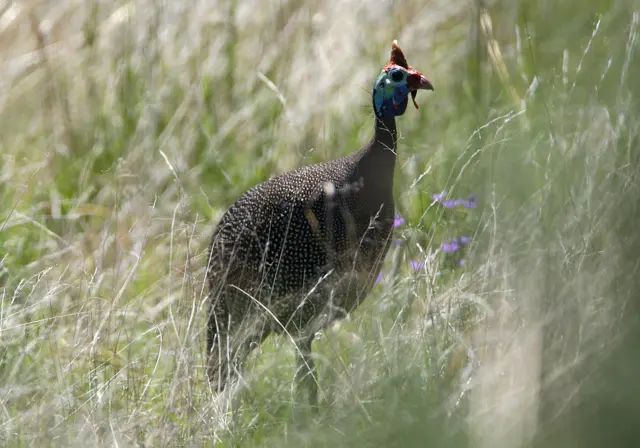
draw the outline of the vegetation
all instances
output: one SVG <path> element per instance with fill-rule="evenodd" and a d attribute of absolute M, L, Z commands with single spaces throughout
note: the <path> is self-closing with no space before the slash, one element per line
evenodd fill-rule
<path fill-rule="evenodd" d="M 429 446 L 546 447 L 631 446 L 638 437 L 637 416 L 640 411 L 638 329 L 640 178 L 640 99 L 637 3 L 621 0 L 376 1 L 305 0 L 56 2 L 24 0 L 0 3 L 0 439 L 5 446 Z M 204 378 L 205 252 L 213 226 L 230 203 L 247 188 L 275 174 L 357 150 L 372 134 L 369 88 L 386 59 L 393 38 L 397 37 L 410 62 L 433 81 L 435 93 L 418 95 L 419 111 L 410 110 L 397 122 L 401 134 L 397 180 L 398 236 L 376 289 L 351 318 L 326 330 L 316 341 L 321 405 L 314 414 L 293 393 L 294 346 L 284 337 L 271 337 L 252 354 L 243 383 L 217 397 Z"/>

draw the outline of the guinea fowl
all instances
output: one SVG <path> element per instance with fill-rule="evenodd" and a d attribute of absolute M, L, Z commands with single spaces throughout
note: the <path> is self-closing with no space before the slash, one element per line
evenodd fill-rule
<path fill-rule="evenodd" d="M 389 63 L 382 70 L 373 87 L 372 96 L 375 121 L 374 139 L 360 150 L 346 157 L 297 169 L 270 179 L 248 190 L 225 213 L 214 232 L 209 253 L 207 273 L 210 286 L 207 344 L 208 362 L 207 374 L 214 388 L 219 391 L 235 376 L 251 349 L 262 341 L 272 332 L 285 333 L 294 339 L 298 348 L 296 377 L 308 385 L 312 404 L 317 403 L 317 387 L 311 350 L 315 333 L 355 309 L 372 289 L 389 246 L 394 216 L 393 182 L 397 140 L 395 118 L 405 113 L 410 93 L 416 109 L 415 97 L 418 89 L 434 90 L 431 83 L 419 72 L 408 65 L 401 49 L 394 40 Z"/>

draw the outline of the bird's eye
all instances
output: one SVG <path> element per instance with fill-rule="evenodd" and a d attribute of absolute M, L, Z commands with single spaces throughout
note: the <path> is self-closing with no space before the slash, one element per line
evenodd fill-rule
<path fill-rule="evenodd" d="M 398 82 L 402 81 L 404 76 L 403 75 L 402 71 L 398 70 L 393 70 L 392 72 L 391 70 L 390 76 L 393 82 Z"/>

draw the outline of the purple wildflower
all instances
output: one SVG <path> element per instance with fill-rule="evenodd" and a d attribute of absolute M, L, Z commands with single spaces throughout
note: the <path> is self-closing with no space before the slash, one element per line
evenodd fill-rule
<path fill-rule="evenodd" d="M 443 243 L 442 246 L 442 251 L 445 253 L 452 253 L 456 252 L 459 248 L 459 246 L 458 241 L 454 240 L 451 240 L 453 241 Z"/>
<path fill-rule="evenodd" d="M 436 202 L 449 209 L 454 208 L 458 206 L 462 206 L 465 208 L 476 208 L 478 204 L 478 199 L 474 194 L 470 194 L 467 199 L 444 200 L 447 194 L 446 190 L 441 193 L 432 195 L 432 199 Z"/>
<path fill-rule="evenodd" d="M 463 266 L 466 264 L 466 260 L 464 259 L 460 259 L 458 262 L 458 266 L 462 267 Z"/>
<path fill-rule="evenodd" d="M 375 281 L 375 284 L 378 284 L 382 282 L 383 281 L 383 277 L 382 272 L 380 272 L 377 277 Z"/>
<path fill-rule="evenodd" d="M 436 202 L 442 202 L 446 196 L 448 191 L 444 190 L 441 193 L 432 195 L 432 199 Z"/>
<path fill-rule="evenodd" d="M 396 228 L 400 226 L 405 222 L 404 218 L 402 218 L 402 216 L 398 214 L 396 214 L 394 218 L 393 227 Z"/>
<path fill-rule="evenodd" d="M 478 204 L 478 200 L 476 196 L 474 194 L 470 194 L 467 200 L 462 200 L 460 201 L 465 208 L 476 208 Z"/>
<path fill-rule="evenodd" d="M 415 271 L 421 270 L 425 267 L 426 263 L 423 261 L 420 262 L 415 260 L 413 260 L 409 262 L 410 267 Z"/>
<path fill-rule="evenodd" d="M 461 245 L 466 245 L 470 243 L 470 238 L 466 236 L 462 236 L 458 238 L 458 243 Z"/>

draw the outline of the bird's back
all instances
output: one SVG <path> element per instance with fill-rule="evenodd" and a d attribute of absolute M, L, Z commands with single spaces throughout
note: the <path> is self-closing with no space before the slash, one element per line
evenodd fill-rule
<path fill-rule="evenodd" d="M 377 273 L 376 269 L 386 253 L 393 220 L 393 207 L 392 196 L 381 198 L 366 197 L 366 190 L 359 175 L 357 154 L 344 158 L 300 168 L 268 180 L 249 190 L 236 201 L 222 218 L 214 233 L 211 246 L 209 276 L 213 294 L 219 294 L 223 300 L 236 302 L 227 304 L 229 310 L 236 309 L 235 315 L 244 314 L 252 301 L 248 296 L 260 302 L 281 321 L 288 322 L 301 306 L 311 308 L 301 313 L 295 324 L 304 326 L 307 320 L 313 316 L 333 292 L 335 305 L 348 311 L 359 303 L 369 290 Z M 373 207 L 381 208 L 383 199 L 387 202 L 373 221 L 369 210 Z M 314 290 L 323 294 L 308 294 Z M 350 285 L 337 287 L 342 282 Z"/>

